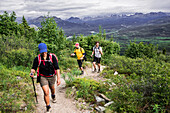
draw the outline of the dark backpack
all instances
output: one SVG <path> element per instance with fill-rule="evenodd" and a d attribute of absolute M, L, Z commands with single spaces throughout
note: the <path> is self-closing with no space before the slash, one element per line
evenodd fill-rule
<path fill-rule="evenodd" d="M 38 55 L 37 83 L 39 83 L 40 82 L 39 67 L 41 63 L 41 61 L 43 61 L 43 60 L 41 60 L 41 55 L 40 54 Z M 56 58 L 58 63 L 58 59 L 55 54 L 52 53 L 49 53 L 49 60 L 45 60 L 45 61 L 49 61 L 50 62 L 50 68 L 51 68 L 51 66 L 53 66 L 52 55 L 54 55 Z M 54 69 L 54 74 L 56 75 L 56 70 Z M 51 77 L 50 75 L 49 77 Z M 53 67 L 54 68 L 54 67 Z M 53 76 L 53 75 L 52 75 Z"/>
<path fill-rule="evenodd" d="M 95 51 L 96 47 L 95 45 L 94 51 L 94 55 L 95 55 Z M 97 48 L 100 49 L 100 46 Z M 99 53 L 100 53 L 100 52 L 99 51 Z"/>

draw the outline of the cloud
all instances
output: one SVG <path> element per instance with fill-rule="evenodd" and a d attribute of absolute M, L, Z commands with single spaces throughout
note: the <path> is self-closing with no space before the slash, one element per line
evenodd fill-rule
<path fill-rule="evenodd" d="M 1 0 L 0 5 L 0 11 L 15 11 L 17 15 L 17 16 L 21 16 L 25 15 L 25 17 L 35 17 L 48 14 L 49 11 L 51 15 L 52 15 L 63 18 L 67 18 L 71 16 L 76 16 L 80 17 L 87 16 L 103 14 L 108 13 L 112 13 L 131 12 L 146 12 L 163 11 L 170 12 L 170 6 L 169 8 L 170 1 L 168 0 L 86 0 L 82 1 L 78 0 Z"/>

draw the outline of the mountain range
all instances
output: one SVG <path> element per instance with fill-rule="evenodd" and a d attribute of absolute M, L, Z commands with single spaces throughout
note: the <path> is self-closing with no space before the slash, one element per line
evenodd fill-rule
<path fill-rule="evenodd" d="M 169 30 L 170 22 L 170 13 L 158 12 L 151 12 L 146 14 L 141 13 L 127 14 L 114 14 L 103 16 L 104 15 L 93 17 L 83 17 L 85 18 L 71 17 L 69 18 L 64 20 L 60 18 L 53 16 L 53 17 L 56 22 L 58 26 L 62 28 L 67 36 L 71 36 L 75 34 L 77 35 L 80 34 L 88 35 L 92 33 L 93 32 L 94 33 L 99 31 L 99 26 L 103 26 L 101 27 L 106 30 L 106 32 L 108 35 L 108 37 L 116 33 L 116 35 L 122 35 L 130 33 L 134 34 L 134 31 L 135 33 L 137 28 L 139 33 L 140 31 L 144 32 L 150 30 L 151 30 L 151 33 L 146 35 L 146 36 L 157 36 L 155 35 L 170 37 L 170 28 Z M 41 17 L 30 19 L 28 20 L 28 24 L 35 27 L 35 26 L 40 27 L 41 27 L 41 22 L 44 18 L 43 16 L 39 16 Z M 136 37 L 138 35 L 136 34 L 135 34 Z M 135 35 L 130 35 L 130 36 L 134 36 Z M 145 36 L 145 35 L 142 35 L 142 37 Z"/>

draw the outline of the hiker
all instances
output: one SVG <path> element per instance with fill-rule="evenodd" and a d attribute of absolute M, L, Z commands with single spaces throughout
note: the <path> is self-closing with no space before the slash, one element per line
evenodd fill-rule
<path fill-rule="evenodd" d="M 82 65 L 83 60 L 84 62 L 85 53 L 84 49 L 79 46 L 79 43 L 77 43 L 75 44 L 76 50 L 75 48 L 74 53 L 71 54 L 71 56 L 75 56 L 76 55 L 77 56 L 77 60 L 79 67 L 82 72 L 81 71 L 81 75 L 84 74 L 83 68 Z"/>
<path fill-rule="evenodd" d="M 96 67 L 95 63 L 97 63 L 98 67 L 98 74 L 100 71 L 100 67 L 101 55 L 103 55 L 102 49 L 103 48 L 99 46 L 99 42 L 96 42 L 96 44 L 93 48 L 93 51 L 91 57 L 94 55 L 93 64 L 94 67 L 94 71 L 92 72 L 96 72 Z"/>
<path fill-rule="evenodd" d="M 37 81 L 39 77 L 39 80 L 40 84 L 44 93 L 44 98 L 46 105 L 47 113 L 50 112 L 51 108 L 50 104 L 49 89 L 51 90 L 51 95 L 53 104 L 54 103 L 56 103 L 55 88 L 56 75 L 54 74 L 57 74 L 57 86 L 60 85 L 61 81 L 60 80 L 60 72 L 58 64 L 58 60 L 55 54 L 49 53 L 47 53 L 47 47 L 45 43 L 40 43 L 38 46 L 40 54 L 34 59 L 33 65 L 32 67 L 30 76 L 33 77 L 34 77 L 34 74 L 38 67 L 38 69 L 39 75 L 37 72 Z"/>

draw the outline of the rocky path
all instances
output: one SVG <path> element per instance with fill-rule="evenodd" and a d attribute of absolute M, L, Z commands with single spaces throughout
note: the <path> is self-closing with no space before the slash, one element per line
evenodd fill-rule
<path fill-rule="evenodd" d="M 77 108 L 74 100 L 72 99 L 66 98 L 66 94 L 65 93 L 66 89 L 65 86 L 66 84 L 63 78 L 61 78 L 61 84 L 58 86 L 56 86 L 56 93 L 57 103 L 52 103 L 52 102 L 51 100 L 50 104 L 52 108 L 52 109 L 51 113 L 90 113 L 90 111 L 86 110 L 82 111 Z M 38 100 L 38 104 L 36 106 L 36 113 L 45 113 L 46 111 L 46 106 L 44 101 L 43 92 L 41 88 L 40 84 L 36 84 L 36 88 Z M 83 73 L 85 74 L 79 77 L 83 78 L 84 77 L 94 79 L 98 81 L 99 80 L 103 80 L 103 78 L 99 77 L 99 73 L 95 72 L 97 73 L 92 73 L 92 69 L 91 68 L 87 68 L 83 71 L 86 71 Z M 104 68 L 104 66 L 101 66 L 101 72 Z"/>

